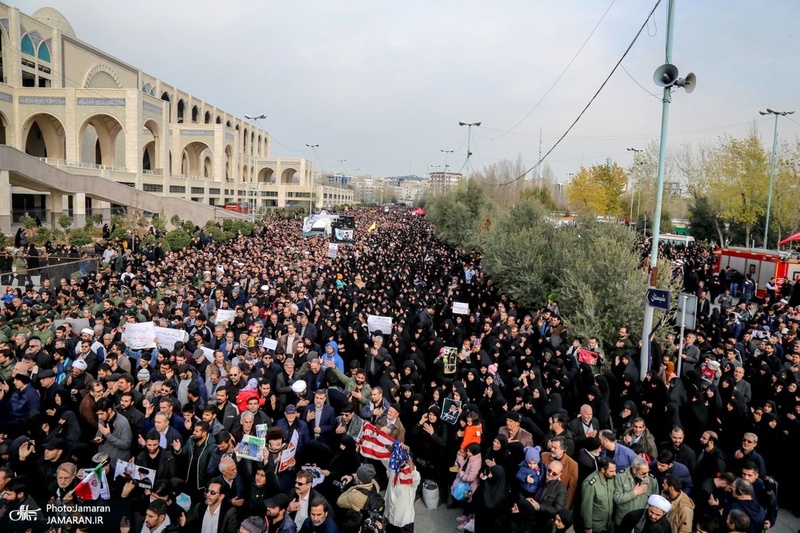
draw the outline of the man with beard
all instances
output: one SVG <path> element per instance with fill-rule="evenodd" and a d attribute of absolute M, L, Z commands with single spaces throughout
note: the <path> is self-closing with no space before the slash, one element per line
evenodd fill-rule
<path fill-rule="evenodd" d="M 155 430 L 151 430 L 147 435 L 145 439 L 145 449 L 136 458 L 135 464 L 156 471 L 155 480 L 165 479 L 168 480 L 175 477 L 176 469 L 176 464 L 173 455 L 159 445 L 160 441 L 160 434 Z"/>
<path fill-rule="evenodd" d="M 12 480 L 7 484 L 3 497 L 6 503 L 0 511 L 0 530 L 24 532 L 31 531 L 37 532 L 46 530 L 44 516 L 39 505 L 30 494 L 30 480 L 23 475 Z"/>
<path fill-rule="evenodd" d="M 63 499 L 65 495 L 73 490 L 78 483 L 77 475 L 77 468 L 75 464 L 70 462 L 65 462 L 58 466 L 56 473 L 56 488 L 49 501 L 57 505 L 63 503 Z"/>
<path fill-rule="evenodd" d="M 667 515 L 671 508 L 670 502 L 662 496 L 655 494 L 648 497 L 648 506 L 644 509 L 632 511 L 625 516 L 620 527 L 619 531 L 635 533 L 668 533 L 672 531 Z"/>
<path fill-rule="evenodd" d="M 280 493 L 264 501 L 266 509 L 266 516 L 268 520 L 268 525 L 266 533 L 296 533 L 297 529 L 295 522 L 287 517 L 287 509 L 291 500 L 286 494 Z"/>
<path fill-rule="evenodd" d="M 330 515 L 330 506 L 324 498 L 320 497 L 313 500 L 309 504 L 309 515 L 298 532 L 300 533 L 338 533 L 338 527 Z"/>

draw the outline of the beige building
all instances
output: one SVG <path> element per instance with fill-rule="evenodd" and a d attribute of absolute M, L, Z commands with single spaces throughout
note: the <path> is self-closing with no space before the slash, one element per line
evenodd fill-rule
<path fill-rule="evenodd" d="M 315 184 L 313 163 L 307 159 L 273 157 L 270 134 L 254 124 L 239 118 L 78 39 L 69 22 L 58 11 L 46 7 L 29 16 L 12 7 L 0 3 L 0 142 L 70 174 L 103 178 L 152 195 L 220 207 L 232 203 L 255 205 L 260 209 L 316 205 L 352 202 L 352 193 L 330 192 Z M 107 191 L 90 190 L 54 195 L 45 187 L 31 188 L 35 180 L 18 180 L 0 163 L 0 230 L 6 231 L 28 213 L 50 222 L 65 211 L 76 218 L 76 224 L 93 212 L 107 216 L 115 205 L 133 205 Z M 162 207 L 168 215 L 172 202 L 163 202 Z M 93 187 L 102 189 L 102 181 L 94 180 Z"/>

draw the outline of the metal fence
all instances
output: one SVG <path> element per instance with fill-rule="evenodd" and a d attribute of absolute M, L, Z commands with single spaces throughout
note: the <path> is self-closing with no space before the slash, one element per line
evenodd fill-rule
<path fill-rule="evenodd" d="M 98 259 L 81 259 L 65 258 L 59 259 L 57 263 L 51 258 L 52 264 L 45 267 L 35 268 L 29 268 L 27 271 L 27 276 L 21 275 L 14 271 L 7 272 L 7 271 L 0 272 L 0 284 L 23 288 L 28 282 L 38 289 L 44 279 L 50 279 L 54 287 L 59 285 L 60 279 L 64 278 L 68 280 L 83 277 L 89 273 L 97 270 L 98 266 Z"/>

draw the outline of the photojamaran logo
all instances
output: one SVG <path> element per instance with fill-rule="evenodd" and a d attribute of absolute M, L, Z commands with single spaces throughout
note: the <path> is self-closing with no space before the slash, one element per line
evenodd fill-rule
<path fill-rule="evenodd" d="M 20 509 L 11 511 L 9 514 L 10 521 L 36 521 L 38 517 L 38 513 L 41 512 L 41 508 L 32 509 L 27 505 L 21 505 Z"/>

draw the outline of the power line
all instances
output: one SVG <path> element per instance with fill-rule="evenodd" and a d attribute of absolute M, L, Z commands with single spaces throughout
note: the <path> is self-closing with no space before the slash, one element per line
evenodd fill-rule
<path fill-rule="evenodd" d="M 637 81 L 627 70 L 624 66 L 625 65 L 619 65 L 622 69 L 629 77 L 632 81 L 649 95 L 655 98 L 660 100 L 661 98 L 660 96 L 656 94 L 651 92 Z"/>
<path fill-rule="evenodd" d="M 529 117 L 539 106 L 555 87 L 565 74 L 589 41 L 612 7 L 616 0 L 612 0 L 608 7 L 581 46 L 560 74 L 536 104 L 513 126 L 508 130 L 497 136 L 488 140 L 494 140 L 504 136 L 512 131 Z"/>
<path fill-rule="evenodd" d="M 662 0 L 657 0 L 653 8 L 629 45 L 610 73 L 590 100 L 577 117 L 563 134 L 541 159 L 535 165 L 519 176 L 507 182 L 498 184 L 495 186 L 501 186 L 513 183 L 523 178 L 530 172 L 543 162 L 549 155 L 561 142 L 569 133 L 579 121 L 602 91 L 615 72 L 632 48 L 647 25 L 648 22 L 660 4 Z"/>

